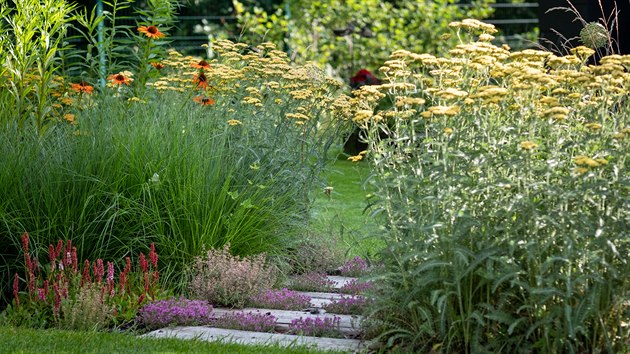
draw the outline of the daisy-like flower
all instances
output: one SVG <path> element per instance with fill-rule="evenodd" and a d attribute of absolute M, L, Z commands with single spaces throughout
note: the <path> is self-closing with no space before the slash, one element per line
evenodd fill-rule
<path fill-rule="evenodd" d="M 209 105 L 213 105 L 216 103 L 212 98 L 208 97 L 200 96 L 196 96 L 193 100 L 203 106 Z"/>
<path fill-rule="evenodd" d="M 94 88 L 90 85 L 83 81 L 79 82 L 81 83 L 70 84 L 72 90 L 78 93 L 80 93 L 84 92 L 88 94 L 92 94 Z"/>
<path fill-rule="evenodd" d="M 152 26 L 141 26 L 137 29 L 140 33 L 144 33 L 148 38 L 160 38 L 165 37 L 165 34 L 159 31 L 159 29 L 155 26 L 150 25 Z"/>
<path fill-rule="evenodd" d="M 123 74 L 124 73 L 119 73 L 117 74 L 113 74 L 108 76 L 107 79 L 108 80 L 114 85 L 123 85 L 121 84 L 129 85 L 131 81 L 131 79 Z"/>
<path fill-rule="evenodd" d="M 164 68 L 164 65 L 162 63 L 158 62 L 152 62 L 149 64 L 158 70 L 160 70 Z"/>
<path fill-rule="evenodd" d="M 203 72 L 199 72 L 201 73 L 196 74 L 193 81 L 197 86 L 197 88 L 204 89 L 208 88 L 209 87 L 208 80 L 206 76 Z"/>
<path fill-rule="evenodd" d="M 192 63 L 191 65 L 193 68 L 202 69 L 210 69 L 210 64 L 204 60 L 202 60 L 196 63 Z"/>

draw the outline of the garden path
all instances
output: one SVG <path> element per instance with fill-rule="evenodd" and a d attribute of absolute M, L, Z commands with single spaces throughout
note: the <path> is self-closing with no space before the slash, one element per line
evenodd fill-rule
<path fill-rule="evenodd" d="M 212 310 L 218 314 L 240 311 L 270 313 L 277 318 L 276 333 L 266 333 L 215 328 L 207 326 L 182 326 L 160 329 L 145 334 L 145 337 L 193 339 L 208 341 L 218 341 L 261 345 L 275 344 L 285 347 L 298 345 L 325 351 L 332 350 L 357 353 L 365 350 L 367 345 L 363 340 L 355 339 L 360 333 L 361 316 L 349 315 L 337 315 L 321 310 L 322 305 L 341 297 L 340 293 L 324 292 L 301 292 L 311 298 L 311 308 L 301 311 L 288 311 L 254 308 L 248 308 L 240 310 L 217 308 Z M 341 318 L 339 330 L 346 338 L 315 337 L 294 335 L 282 333 L 286 331 L 292 320 L 302 318 L 331 318 L 335 316 Z M 335 283 L 335 288 L 340 288 L 345 284 L 357 278 L 334 276 L 327 277 Z"/>

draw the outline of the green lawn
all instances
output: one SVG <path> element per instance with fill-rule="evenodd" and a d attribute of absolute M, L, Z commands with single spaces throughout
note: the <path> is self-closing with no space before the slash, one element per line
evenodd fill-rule
<path fill-rule="evenodd" d="M 140 338 L 132 334 L 97 332 L 83 332 L 56 330 L 52 329 L 44 330 L 38 330 L 9 327 L 0 327 L 0 353 L 87 353 L 174 353 L 211 353 L 215 354 L 228 353 L 265 353 L 296 354 L 319 353 L 323 352 L 298 347 L 294 348 L 284 348 L 276 346 L 259 346 L 241 345 L 226 343 L 212 343 L 196 340 Z"/>
<path fill-rule="evenodd" d="M 364 212 L 367 205 L 366 195 L 372 192 L 369 186 L 365 182 L 371 173 L 368 163 L 363 161 L 355 163 L 340 159 L 327 169 L 325 177 L 328 186 L 333 188 L 330 196 L 326 196 L 323 191 L 320 191 L 312 208 L 313 224 L 314 228 L 324 235 L 332 235 L 340 237 L 344 247 L 348 250 L 349 256 L 367 256 L 372 255 L 382 248 L 382 243 L 374 237 L 379 229 L 373 218 L 369 216 L 370 210 Z"/>

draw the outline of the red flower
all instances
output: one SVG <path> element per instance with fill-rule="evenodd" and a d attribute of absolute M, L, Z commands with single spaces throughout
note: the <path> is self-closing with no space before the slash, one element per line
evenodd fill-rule
<path fill-rule="evenodd" d="M 190 65 L 194 68 L 201 69 L 210 69 L 210 64 L 204 60 L 202 60 L 197 63 L 193 63 Z"/>
<path fill-rule="evenodd" d="M 356 89 L 365 85 L 378 85 L 382 82 L 372 74 L 372 73 L 365 69 L 362 69 L 357 72 L 357 74 L 350 79 L 351 88 Z"/>
<path fill-rule="evenodd" d="M 196 96 L 193 100 L 203 106 L 209 105 L 213 105 L 216 103 L 212 98 L 200 96 Z"/>
<path fill-rule="evenodd" d="M 92 94 L 94 88 L 83 81 L 79 82 L 81 83 L 70 84 L 72 90 L 78 93 L 80 93 L 84 92 L 88 94 Z"/>
<path fill-rule="evenodd" d="M 165 34 L 159 31 L 159 29 L 155 26 L 141 26 L 137 29 L 140 33 L 144 33 L 148 38 L 160 38 L 165 37 Z"/>
<path fill-rule="evenodd" d="M 209 87 L 208 80 L 206 76 L 203 72 L 201 72 L 194 76 L 194 80 L 193 81 L 197 86 L 197 88 L 201 88 L 204 89 Z"/>
<path fill-rule="evenodd" d="M 113 85 L 123 85 L 121 84 L 129 85 L 131 81 L 132 80 L 128 77 L 127 77 L 121 73 L 117 74 L 113 74 L 107 77 L 107 79 L 111 81 Z"/>
<path fill-rule="evenodd" d="M 151 65 L 158 70 L 160 70 L 164 68 L 164 65 L 158 62 L 151 62 L 150 65 Z"/>

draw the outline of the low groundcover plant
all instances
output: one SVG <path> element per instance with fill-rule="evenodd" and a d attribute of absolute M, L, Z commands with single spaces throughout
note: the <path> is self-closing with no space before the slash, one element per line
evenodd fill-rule
<path fill-rule="evenodd" d="M 301 310 L 310 306 L 311 298 L 303 294 L 284 288 L 280 290 L 269 289 L 261 293 L 251 297 L 249 301 L 249 306 L 271 309 L 290 310 Z"/>
<path fill-rule="evenodd" d="M 289 333 L 309 336 L 322 337 L 344 337 L 340 331 L 340 322 L 341 318 L 337 316 L 333 317 L 319 318 L 321 317 L 310 318 L 312 317 L 295 319 L 289 324 Z"/>
<path fill-rule="evenodd" d="M 174 325 L 201 325 L 211 323 L 211 317 L 212 307 L 207 301 L 201 300 L 191 300 L 182 297 L 156 301 L 148 303 L 139 310 L 139 314 L 137 320 L 144 328 L 149 330 L 161 328 Z"/>
<path fill-rule="evenodd" d="M 227 313 L 218 317 L 212 318 L 211 325 L 220 328 L 242 330 L 246 331 L 267 332 L 273 332 L 275 329 L 277 321 L 275 317 L 270 313 L 251 312 L 237 311 L 239 312 Z"/>

